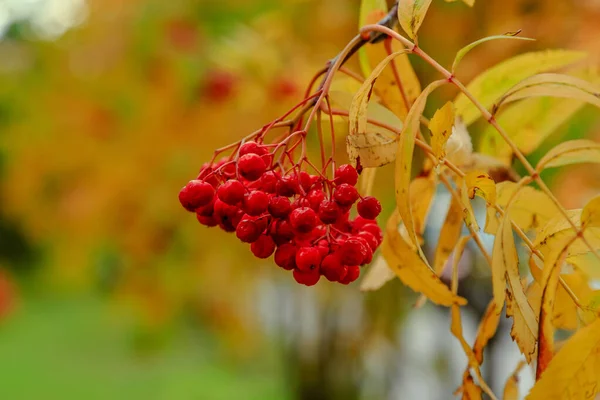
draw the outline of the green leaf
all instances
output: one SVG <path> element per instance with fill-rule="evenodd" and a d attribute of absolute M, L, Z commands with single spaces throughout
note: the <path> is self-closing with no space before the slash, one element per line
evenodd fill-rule
<path fill-rule="evenodd" d="M 543 72 L 559 69 L 584 58 L 586 54 L 582 52 L 563 50 L 546 50 L 548 51 L 533 52 L 520 55 L 500 63 L 484 72 L 471 81 L 467 87 L 469 91 L 484 107 L 489 108 L 493 105 L 495 101 L 509 89 L 527 77 Z M 456 107 L 457 115 L 461 116 L 466 125 L 471 124 L 480 117 L 480 112 L 463 93 L 459 93 L 454 102 Z"/>

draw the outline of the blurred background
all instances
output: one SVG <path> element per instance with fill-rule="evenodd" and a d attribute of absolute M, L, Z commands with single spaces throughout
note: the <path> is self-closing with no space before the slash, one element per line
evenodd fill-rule
<path fill-rule="evenodd" d="M 466 362 L 457 340 L 450 335 L 448 311 L 429 304 L 417 311 L 411 309 L 417 296 L 394 279 L 377 292 L 361 293 L 358 283 L 344 288 L 322 282 L 311 288 L 301 287 L 270 261 L 258 261 L 233 235 L 200 226 L 177 202 L 178 191 L 211 156 L 214 148 L 230 143 L 273 119 L 300 100 L 309 78 L 357 32 L 359 0 L 0 0 L 0 373 L 1 399 L 348 399 L 448 399 L 459 384 Z M 537 42 L 506 41 L 478 47 L 462 62 L 459 76 L 465 81 L 487 67 L 518 52 L 554 47 L 589 50 L 591 63 L 600 64 L 600 0 L 478 0 L 472 9 L 459 2 L 451 3 L 435 0 L 422 28 L 420 45 L 447 66 L 458 49 L 479 37 L 519 30 Z M 470 342 L 491 295 L 488 267 L 469 248 L 461 288 L 470 303 L 463 316 L 465 335 Z M 566 206 L 576 209 L 600 189 L 600 170 L 573 167 L 545 176 Z M 520 357 L 508 334 L 508 321 L 502 320 L 501 329 L 487 351 L 484 372 L 497 394 Z M 587 106 L 529 157 L 534 161 L 560 139 L 585 137 L 600 139 L 600 117 Z M 449 200 L 441 194 L 435 202 L 427 232 L 428 248 L 432 249 Z M 388 215 L 394 203 L 390 171 L 384 168 L 375 187 Z M 436 75 L 415 59 L 417 73 L 424 83 Z M 532 371 L 524 370 L 520 384 L 524 391 L 532 384 Z"/>

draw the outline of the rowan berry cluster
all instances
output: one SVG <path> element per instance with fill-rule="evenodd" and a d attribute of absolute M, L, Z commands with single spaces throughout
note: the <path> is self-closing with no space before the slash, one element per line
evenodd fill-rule
<path fill-rule="evenodd" d="M 273 255 L 275 263 L 283 269 L 293 271 L 294 278 L 298 283 L 311 286 L 317 283 L 322 275 L 330 281 L 348 284 L 356 280 L 360 273 L 360 267 L 371 262 L 373 253 L 382 242 L 382 233 L 375 220 L 381 210 L 380 202 L 374 197 L 361 197 L 355 186 L 358 180 L 358 171 L 352 166 L 347 164 L 337 167 L 332 180 L 321 174 L 312 175 L 297 166 L 285 172 L 276 164 L 269 146 L 252 141 L 242 144 L 234 156 L 203 166 L 197 178 L 189 182 L 179 193 L 179 199 L 184 208 L 191 212 L 195 212 L 200 223 L 210 227 L 218 226 L 228 232 L 234 232 L 242 242 L 249 243 L 252 252 L 257 258 L 265 259 Z M 350 211 L 355 203 L 358 215 L 354 218 L 350 218 Z"/>

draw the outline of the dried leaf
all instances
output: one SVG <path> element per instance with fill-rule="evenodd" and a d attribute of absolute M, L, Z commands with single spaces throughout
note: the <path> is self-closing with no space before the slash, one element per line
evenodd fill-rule
<path fill-rule="evenodd" d="M 582 212 L 581 217 L 581 223 L 583 228 L 592 227 L 600 227 L 600 196 L 596 196 L 587 203 Z"/>
<path fill-rule="evenodd" d="M 426 13 L 431 3 L 431 0 L 399 0 L 398 5 L 398 20 L 401 26 L 411 39 L 415 39 L 418 30 L 422 23 Z"/>
<path fill-rule="evenodd" d="M 381 133 L 362 133 L 364 134 L 350 135 L 346 136 L 347 151 L 349 159 L 355 164 L 360 160 L 360 164 L 366 168 L 373 168 L 382 166 L 390 163 L 394 161 L 396 157 L 397 142 L 399 138 Z"/>
<path fill-rule="evenodd" d="M 491 338 L 495 335 L 500 319 L 500 314 L 496 313 L 496 308 L 493 298 L 488 305 L 485 313 L 480 322 L 476 338 L 473 347 L 474 354 L 477 361 L 480 365 L 483 363 L 483 356 L 485 347 Z"/>
<path fill-rule="evenodd" d="M 369 267 L 365 277 L 361 280 L 360 287 L 360 291 L 374 291 L 379 289 L 386 283 L 396 277 L 396 274 L 391 270 L 383 256 L 379 255 Z"/>
<path fill-rule="evenodd" d="M 542 192 L 532 187 L 528 186 L 523 187 L 516 183 L 508 181 L 504 181 L 496 185 L 497 194 L 496 199 L 496 204 L 502 207 L 509 213 L 510 219 L 526 232 L 544 225 L 554 216 L 559 212 L 553 202 Z M 495 208 L 488 207 L 486 222 L 484 230 L 487 233 L 492 234 L 497 231 L 499 221 Z M 505 209 L 511 197 L 513 199 L 509 210 Z"/>
<path fill-rule="evenodd" d="M 473 42 L 459 50 L 456 55 L 452 67 L 452 72 L 455 72 L 458 64 L 467 53 L 475 47 L 479 45 L 488 41 L 502 39 L 524 40 L 527 41 L 534 41 L 535 39 L 523 37 L 516 36 L 519 32 L 515 33 L 511 32 L 503 35 L 497 35 L 485 37 Z"/>
<path fill-rule="evenodd" d="M 506 382 L 504 389 L 503 396 L 503 400 L 520 400 L 519 394 L 518 383 L 519 379 L 518 378 L 519 371 L 527 364 L 521 360 L 513 372 L 509 377 Z"/>
<path fill-rule="evenodd" d="M 424 294 L 428 299 L 437 304 L 448 306 L 453 304 L 466 305 L 466 300 L 459 296 L 454 295 L 450 290 L 421 258 L 402 237 L 398 231 L 399 216 L 396 211 L 388 221 L 386 232 L 382 246 L 382 253 L 391 269 L 396 273 L 403 283 L 413 290 Z"/>
<path fill-rule="evenodd" d="M 507 91 L 494 105 L 491 109 L 496 110 L 504 104 L 530 97 L 541 97 L 546 96 L 568 98 L 583 101 L 594 105 L 600 108 L 600 89 L 593 84 L 580 78 L 562 74 L 550 73 L 545 73 L 532 76 L 525 79 L 520 82 Z"/>
<path fill-rule="evenodd" d="M 472 199 L 477 195 L 486 200 L 486 202 L 493 205 L 496 201 L 496 185 L 493 179 L 486 173 L 482 171 L 471 171 L 465 175 L 465 183 L 468 191 L 467 193 L 469 198 Z"/>
<path fill-rule="evenodd" d="M 539 315 L 539 331 L 537 364 L 536 377 L 539 378 L 550 362 L 554 354 L 554 326 L 552 322 L 555 301 L 560 274 L 561 266 L 565 259 L 568 246 L 573 242 L 570 239 L 565 245 L 556 249 L 545 259 L 544 268 L 540 285 L 542 289 L 541 304 Z"/>
<path fill-rule="evenodd" d="M 545 169 L 572 164 L 587 163 L 600 163 L 600 143 L 594 142 L 589 140 L 582 139 L 578 140 L 574 140 L 561 143 L 546 153 L 538 163 L 536 169 L 539 172 Z"/>
<path fill-rule="evenodd" d="M 439 80 L 432 83 L 421 93 L 411 108 L 405 122 L 404 128 L 399 141 L 396 155 L 395 178 L 395 189 L 397 209 L 407 229 L 410 239 L 417 247 L 422 258 L 426 263 L 426 259 L 420 247 L 416 233 L 411 209 L 410 198 L 410 181 L 411 177 L 413 153 L 415 144 L 415 137 L 419 131 L 420 118 L 423 112 L 428 95 L 434 90 L 447 82 L 446 80 Z"/>
<path fill-rule="evenodd" d="M 505 92 L 519 82 L 532 75 L 561 68 L 585 58 L 585 53 L 565 50 L 548 50 L 523 54 L 512 58 L 500 63 L 484 72 L 471 81 L 467 87 L 468 91 L 485 107 L 489 108 Z M 457 115 L 461 116 L 466 125 L 469 125 L 480 117 L 480 112 L 463 93 L 460 93 L 454 101 L 456 107 Z"/>
<path fill-rule="evenodd" d="M 568 340 L 550 363 L 548 367 L 534 386 L 526 399 L 531 400 L 570 400 L 593 399 L 600 390 L 600 318 L 590 325 L 579 330 L 572 336 Z"/>
<path fill-rule="evenodd" d="M 463 218 L 465 223 L 467 227 L 472 227 L 473 230 L 478 231 L 480 230 L 479 226 L 475 217 L 474 211 L 471 203 L 469 199 L 469 190 L 464 179 L 461 186 L 460 195 L 463 211 Z"/>
<path fill-rule="evenodd" d="M 429 128 L 431 132 L 431 144 L 434 154 L 439 161 L 443 160 L 446 155 L 446 144 L 452 132 L 455 119 L 453 103 L 447 102 L 444 106 L 436 111 L 429 124 Z"/>
<path fill-rule="evenodd" d="M 452 253 L 460 236 L 463 221 L 462 210 L 462 205 L 453 197 L 443 225 L 441 229 L 436 249 L 434 263 L 434 271 L 439 275 L 442 273 L 443 269 L 447 262 L 451 253 Z"/>
<path fill-rule="evenodd" d="M 463 376 L 463 383 L 460 389 L 462 392 L 462 400 L 482 400 L 482 391 L 480 387 L 474 382 L 472 377 L 468 369 Z"/>

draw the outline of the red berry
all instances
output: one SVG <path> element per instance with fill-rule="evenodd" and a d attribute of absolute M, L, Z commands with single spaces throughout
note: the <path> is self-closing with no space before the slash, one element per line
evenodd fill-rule
<path fill-rule="evenodd" d="M 321 255 L 319 250 L 315 247 L 301 247 L 297 252 L 295 257 L 296 267 L 297 268 L 302 271 L 307 271 L 315 269 L 318 269 L 319 265 L 321 261 Z"/>
<path fill-rule="evenodd" d="M 359 277 L 360 273 L 360 267 L 355 265 L 356 266 L 348 266 L 347 268 L 347 272 L 344 278 L 340 280 L 340 283 L 346 285 L 353 282 Z"/>
<path fill-rule="evenodd" d="M 342 232 L 346 233 L 350 233 L 352 230 L 352 225 L 349 220 L 349 212 L 344 212 L 344 213 L 340 215 L 338 219 L 333 225 L 336 229 Z"/>
<path fill-rule="evenodd" d="M 227 179 L 231 179 L 235 177 L 236 175 L 236 166 L 234 161 L 230 161 L 227 157 L 223 157 L 217 164 L 218 169 L 222 176 L 223 176 Z"/>
<path fill-rule="evenodd" d="M 271 256 L 275 250 L 275 243 L 271 237 L 266 235 L 261 235 L 258 240 L 251 244 L 251 251 L 256 257 L 261 259 L 265 259 Z"/>
<path fill-rule="evenodd" d="M 292 270 L 295 266 L 295 257 L 297 250 L 296 246 L 292 244 L 283 244 L 278 246 L 275 252 L 274 257 L 275 262 L 278 266 L 287 270 Z"/>
<path fill-rule="evenodd" d="M 190 211 L 194 211 L 196 208 L 208 205 L 213 199 L 215 192 L 213 186 L 204 181 L 198 180 L 193 180 L 183 187 L 179 193 L 179 201 L 186 210 Z"/>
<path fill-rule="evenodd" d="M 374 235 L 369 232 L 365 231 L 362 231 L 357 234 L 358 237 L 362 239 L 369 245 L 370 249 L 374 252 L 377 248 L 379 246 L 379 242 L 377 240 Z"/>
<path fill-rule="evenodd" d="M 242 201 L 246 191 L 245 187 L 240 181 L 232 179 L 225 182 L 218 188 L 217 193 L 218 198 L 225 203 L 231 205 L 235 205 Z"/>
<path fill-rule="evenodd" d="M 259 179 L 265 172 L 267 167 L 264 160 L 257 154 L 249 153 L 251 154 L 246 154 L 240 157 L 238 161 L 238 168 L 241 175 L 246 179 L 250 181 L 255 181 Z"/>
<path fill-rule="evenodd" d="M 295 209 L 303 207 L 310 207 L 310 203 L 309 202 L 306 198 L 300 197 L 296 198 L 291 204 L 292 210 Z"/>
<path fill-rule="evenodd" d="M 269 202 L 269 196 L 265 193 L 261 191 L 255 191 L 248 193 L 244 196 L 242 208 L 248 214 L 252 216 L 257 216 L 262 214 L 267 211 L 268 206 Z"/>
<path fill-rule="evenodd" d="M 361 237 L 357 236 L 356 238 L 362 242 L 363 243 L 366 250 L 365 255 L 363 259 L 359 264 L 361 265 L 365 265 L 370 264 L 373 258 L 373 251 L 370 246 L 367 240 Z"/>
<path fill-rule="evenodd" d="M 337 254 L 328 254 L 323 260 L 321 264 L 321 274 L 325 276 L 328 280 L 334 282 L 338 282 L 342 280 L 346 276 L 348 268 L 347 266 L 341 264 L 341 260 Z"/>
<path fill-rule="evenodd" d="M 338 167 L 335 172 L 334 177 L 335 175 L 335 181 L 338 185 L 341 184 L 347 184 L 353 186 L 357 184 L 358 178 L 358 172 L 353 166 L 348 164 L 345 164 Z"/>
<path fill-rule="evenodd" d="M 320 189 L 314 189 L 307 193 L 306 200 L 307 200 L 310 207 L 316 212 L 318 212 L 320 206 L 322 201 L 325 199 L 325 195 L 323 191 Z"/>
<path fill-rule="evenodd" d="M 342 264 L 347 265 L 358 265 L 362 264 L 365 259 L 368 255 L 368 245 L 361 240 L 355 237 L 350 237 L 341 245 L 339 251 L 341 259 Z"/>
<path fill-rule="evenodd" d="M 268 153 L 268 150 L 264 146 L 253 141 L 248 141 L 241 146 L 239 150 L 239 155 L 242 156 L 248 154 L 252 154 L 263 155 Z"/>
<path fill-rule="evenodd" d="M 204 216 L 196 213 L 197 219 L 201 224 L 206 226 L 209 227 L 213 227 L 218 225 L 218 223 L 217 219 L 213 216 Z"/>
<path fill-rule="evenodd" d="M 309 174 L 305 171 L 300 171 L 299 176 L 300 185 L 304 191 L 305 193 L 309 192 L 313 184 L 314 180 L 313 181 L 313 176 Z"/>
<path fill-rule="evenodd" d="M 366 196 L 362 200 L 358 202 L 357 207 L 358 212 L 360 216 L 366 219 L 372 220 L 376 218 L 380 213 L 382 209 L 380 202 L 376 198 L 371 196 Z"/>
<path fill-rule="evenodd" d="M 376 239 L 378 243 L 380 246 L 383 240 L 383 234 L 381 229 L 378 225 L 374 223 L 370 223 L 363 226 L 360 230 L 371 233 Z"/>
<path fill-rule="evenodd" d="M 271 223 L 271 225 L 269 233 L 277 245 L 280 245 L 284 243 L 288 243 L 295 235 L 293 230 L 291 226 L 288 221 L 284 220 L 276 220 Z"/>
<path fill-rule="evenodd" d="M 320 274 L 318 269 L 306 271 L 302 271 L 294 268 L 293 276 L 297 283 L 302 284 L 308 286 L 313 286 L 318 282 L 320 278 Z"/>
<path fill-rule="evenodd" d="M 195 210 L 197 215 L 207 217 L 213 216 L 214 212 L 215 197 L 213 200 L 210 204 L 200 207 L 199 207 Z"/>
<path fill-rule="evenodd" d="M 341 210 L 337 203 L 333 201 L 328 200 L 324 200 L 321 204 L 318 211 L 318 215 L 321 221 L 325 224 L 331 224 L 335 223 L 342 214 Z"/>
<path fill-rule="evenodd" d="M 236 228 L 236 236 L 243 242 L 252 243 L 258 240 L 262 233 L 262 229 L 257 222 L 251 219 L 244 219 L 239 222 Z"/>
<path fill-rule="evenodd" d="M 287 197 L 279 196 L 272 196 L 269 200 L 268 206 L 268 210 L 271 215 L 276 218 L 286 218 L 289 214 L 291 212 L 292 208 L 290 201 Z"/>
<path fill-rule="evenodd" d="M 291 197 L 299 193 L 299 185 L 298 181 L 297 176 L 293 175 L 289 175 L 283 177 L 278 181 L 276 186 L 276 190 L 279 195 L 287 197 Z"/>
<path fill-rule="evenodd" d="M 259 182 L 259 188 L 263 191 L 267 193 L 276 193 L 276 188 L 277 182 L 279 181 L 279 177 L 277 173 L 273 171 L 266 171 L 262 176 Z"/>
<path fill-rule="evenodd" d="M 316 213 L 311 208 L 305 207 L 300 207 L 292 211 L 289 218 L 290 223 L 293 228 L 299 232 L 304 233 L 310 232 L 317 224 L 318 221 Z"/>
<path fill-rule="evenodd" d="M 355 187 L 345 183 L 337 186 L 334 192 L 333 196 L 335 201 L 341 206 L 349 206 L 355 203 L 359 196 L 358 192 Z"/>

